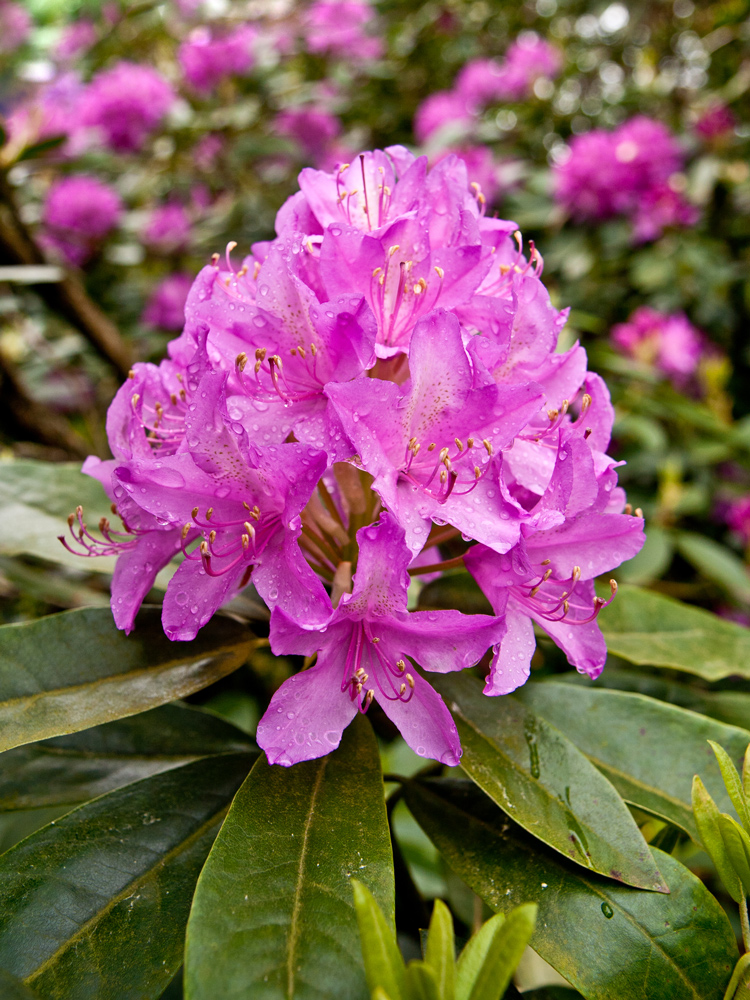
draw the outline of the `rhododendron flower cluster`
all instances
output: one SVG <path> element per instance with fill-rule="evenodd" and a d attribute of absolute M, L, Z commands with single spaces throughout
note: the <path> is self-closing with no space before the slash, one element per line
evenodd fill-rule
<path fill-rule="evenodd" d="M 499 101 L 519 101 L 531 95 L 536 81 L 541 77 L 552 79 L 558 75 L 562 67 L 562 55 L 556 48 L 533 32 L 526 32 L 512 43 L 501 61 L 484 58 L 468 61 L 458 75 L 452 90 L 433 93 L 423 101 L 416 113 L 414 124 L 415 135 L 420 142 L 424 142 L 439 129 L 448 125 L 468 129 L 486 105 Z"/>
<path fill-rule="evenodd" d="M 179 272 L 167 277 L 158 284 L 150 296 L 142 315 L 143 322 L 152 326 L 168 331 L 178 331 L 183 328 L 185 316 L 185 306 L 189 292 L 193 282 L 193 278 L 189 273 Z"/>
<path fill-rule="evenodd" d="M 698 211 L 684 199 L 680 172 L 684 163 L 684 156 L 677 140 L 663 124 L 643 116 L 636 116 L 611 132 L 599 129 L 574 137 L 570 144 L 568 158 L 555 166 L 555 195 L 558 201 L 579 220 L 602 220 L 619 215 L 627 216 L 633 221 L 635 239 L 643 241 L 658 238 L 665 227 L 692 225 L 697 221 Z"/>
<path fill-rule="evenodd" d="M 203 26 L 195 29 L 179 48 L 179 60 L 186 79 L 200 93 L 209 93 L 224 79 L 235 75 L 240 76 L 249 73 L 255 61 L 251 47 L 257 36 L 257 30 L 251 25 L 243 25 L 226 35 L 214 36 L 209 28 Z"/>
<path fill-rule="evenodd" d="M 305 18 L 304 43 L 307 50 L 313 53 L 327 53 L 344 57 L 349 60 L 356 59 L 377 59 L 383 52 L 383 41 L 371 33 L 374 23 L 374 11 L 367 0 L 316 0 L 310 5 Z"/>
<path fill-rule="evenodd" d="M 116 191 L 93 176 L 85 175 L 75 175 L 57 180 L 49 189 L 44 206 L 43 217 L 45 242 L 59 252 L 71 263 L 81 265 L 88 259 L 108 233 L 118 224 L 122 210 L 122 203 Z"/>
<path fill-rule="evenodd" d="M 148 66 L 122 61 L 97 74 L 82 94 L 78 108 L 81 124 L 99 129 L 106 144 L 116 152 L 132 152 L 141 149 L 147 137 L 161 122 L 176 100 L 175 91 L 160 73 Z"/>
<path fill-rule="evenodd" d="M 526 681 L 534 648 L 533 622 L 545 630 L 581 672 L 597 677 L 607 653 L 595 619 L 606 600 L 595 595 L 593 581 L 639 551 L 643 541 L 643 519 L 631 514 L 617 480 L 617 464 L 607 453 L 614 414 L 606 387 L 588 368 L 583 347 L 555 350 L 567 315 L 554 307 L 541 280 L 542 259 L 532 244 L 527 254 L 515 223 L 486 216 L 483 196 L 458 157 L 450 155 L 432 168 L 401 146 L 360 155 L 329 173 L 309 168 L 300 173 L 300 189 L 278 211 L 275 240 L 254 245 L 240 265 L 232 260 L 233 244 L 198 275 L 187 298 L 185 327 L 160 365 L 137 363 L 110 407 L 107 426 L 113 460 L 88 459 L 84 468 L 107 489 L 120 526 L 105 520 L 90 532 L 81 510 L 71 517 L 72 549 L 119 556 L 111 588 L 116 625 L 129 632 L 139 606 L 161 568 L 179 560 L 164 597 L 163 626 L 171 640 L 190 640 L 222 604 L 251 582 L 271 610 L 270 641 L 273 652 L 311 657 L 314 665 L 281 685 L 259 727 L 258 738 L 270 761 L 286 765 L 323 755 L 339 744 L 344 726 L 376 700 L 418 754 L 455 764 L 461 752 L 448 709 L 424 676 L 473 666 L 492 649 L 486 693 L 505 694 Z M 409 578 L 450 571 L 466 567 L 489 598 L 492 615 L 465 615 L 456 610 L 409 611 Z"/>
<path fill-rule="evenodd" d="M 694 374 L 705 349 L 704 338 L 698 329 L 694 327 L 683 313 L 666 314 L 647 306 L 636 309 L 626 323 L 616 324 L 612 330 L 611 339 L 617 349 L 632 357 L 656 368 L 679 384 Z"/>

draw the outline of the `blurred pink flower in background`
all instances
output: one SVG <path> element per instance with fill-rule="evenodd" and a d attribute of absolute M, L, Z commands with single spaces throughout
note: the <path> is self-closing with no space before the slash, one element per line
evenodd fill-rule
<path fill-rule="evenodd" d="M 176 95 L 168 81 L 159 73 L 150 67 L 121 60 L 113 68 L 97 73 L 82 95 L 79 109 L 82 124 L 100 129 L 107 146 L 118 152 L 132 152 L 140 149 L 148 136 L 160 123 L 175 102 Z"/>
<path fill-rule="evenodd" d="M 681 195 L 680 173 L 685 159 L 678 141 L 664 124 L 643 116 L 636 116 L 611 132 L 599 129 L 574 137 L 570 144 L 568 158 L 557 164 L 554 170 L 555 198 L 578 220 L 592 219 L 599 221 L 623 214 L 633 219 L 635 240 L 642 241 L 658 238 L 666 225 L 693 225 L 699 217 L 696 209 Z"/>
<path fill-rule="evenodd" d="M 88 175 L 75 175 L 56 181 L 48 191 L 43 210 L 44 238 L 45 243 L 59 252 L 71 263 L 81 265 L 88 259 L 119 221 L 123 205 L 116 191 L 96 178 Z"/>
<path fill-rule="evenodd" d="M 468 61 L 459 73 L 456 79 L 453 92 L 461 95 L 469 106 L 484 105 L 502 97 L 503 66 L 495 60 L 483 58 Z"/>
<path fill-rule="evenodd" d="M 559 50 L 533 32 L 524 32 L 509 47 L 499 69 L 495 95 L 499 100 L 517 101 L 532 95 L 534 83 L 541 77 L 554 79 L 563 67 L 563 57 Z"/>
<path fill-rule="evenodd" d="M 492 150 L 485 146 L 463 146 L 442 151 L 432 162 L 436 164 L 450 154 L 456 155 L 465 163 L 470 186 L 476 184 L 487 202 L 492 202 L 499 192 L 501 186 L 498 166 L 494 159 Z"/>
<path fill-rule="evenodd" d="M 242 25 L 230 33 L 222 36 L 214 36 L 211 30 L 204 26 L 195 29 L 180 47 L 178 57 L 185 77 L 196 90 L 202 93 L 209 93 L 224 79 L 248 74 L 253 67 L 255 61 L 252 49 L 253 43 L 257 37 L 257 30 L 250 25 Z"/>
<path fill-rule="evenodd" d="M 184 309 L 188 294 L 193 282 L 193 276 L 184 272 L 179 272 L 167 277 L 158 284 L 148 301 L 141 318 L 144 323 L 168 331 L 178 331 L 182 329 L 185 321 Z"/>
<path fill-rule="evenodd" d="M 730 502 L 723 515 L 725 522 L 730 529 L 740 536 L 746 546 L 750 541 L 750 496 L 745 496 Z"/>
<path fill-rule="evenodd" d="M 84 87 L 77 73 L 70 71 L 62 74 L 40 88 L 33 97 L 13 110 L 6 120 L 6 128 L 13 142 L 18 143 L 21 147 L 59 136 L 67 136 L 68 140 L 59 150 L 66 156 L 78 155 L 87 144 L 84 132 L 80 126 L 78 106 Z"/>
<path fill-rule="evenodd" d="M 80 56 L 96 42 L 98 35 L 96 28 L 92 21 L 84 19 L 70 23 L 65 27 L 54 50 L 54 54 L 56 58 L 64 61 L 73 60 Z"/>
<path fill-rule="evenodd" d="M 341 134 L 341 122 L 335 115 L 321 108 L 307 107 L 282 111 L 275 119 L 275 125 L 278 132 L 295 140 L 307 157 L 311 159 L 318 165 L 319 160 L 326 152 L 331 142 Z"/>
<path fill-rule="evenodd" d="M 171 253 L 184 248 L 189 243 L 191 232 L 191 221 L 184 207 L 177 203 L 170 203 L 154 210 L 143 233 L 143 241 L 152 249 L 162 253 Z"/>
<path fill-rule="evenodd" d="M 19 4 L 0 0 L 0 53 L 9 54 L 17 50 L 27 39 L 31 31 L 32 23 L 30 14 Z"/>
<path fill-rule="evenodd" d="M 365 30 L 374 20 L 374 12 L 367 0 L 316 0 L 308 10 L 304 26 L 305 44 L 308 51 L 316 54 L 327 53 L 342 56 L 352 60 L 366 60 L 379 58 L 383 51 L 382 39 L 369 34 Z"/>
<path fill-rule="evenodd" d="M 720 101 L 713 101 L 699 116 L 693 127 L 694 132 L 703 140 L 710 141 L 723 138 L 734 130 L 736 122 L 735 115 L 729 107 Z"/>
<path fill-rule="evenodd" d="M 615 347 L 623 353 L 647 364 L 653 365 L 663 373 L 678 382 L 683 382 L 694 373 L 704 352 L 704 340 L 699 330 L 693 326 L 683 313 L 665 314 L 647 306 L 642 306 L 635 311 L 626 323 L 617 324 L 612 328 L 611 339 Z"/>
<path fill-rule="evenodd" d="M 454 91 L 438 91 L 428 96 L 419 106 L 415 115 L 413 128 L 416 139 L 420 143 L 425 143 L 434 133 L 446 126 L 451 125 L 466 131 L 476 120 L 463 95 Z"/>

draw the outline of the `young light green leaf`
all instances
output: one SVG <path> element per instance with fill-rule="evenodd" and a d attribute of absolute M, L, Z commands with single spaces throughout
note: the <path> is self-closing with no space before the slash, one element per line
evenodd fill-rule
<path fill-rule="evenodd" d="M 253 636 L 246 626 L 219 614 L 190 642 L 172 643 L 164 636 L 159 608 L 143 608 L 137 617 L 134 631 L 129 637 L 116 629 L 109 608 L 85 608 L 0 627 L 0 750 L 84 729 L 119 718 L 130 716 L 195 692 L 235 670 L 246 660 Z"/>
<path fill-rule="evenodd" d="M 693 780 L 692 799 L 695 819 L 703 846 L 711 858 L 727 891 L 735 902 L 740 903 L 744 895 L 742 884 L 729 859 L 721 833 L 719 822 L 721 813 L 697 774 Z"/>
<path fill-rule="evenodd" d="M 386 921 L 381 910 L 369 889 L 357 880 L 352 878 L 354 901 L 368 987 L 372 993 L 378 987 L 385 990 L 392 1000 L 407 1000 L 404 962 L 393 933 Z"/>
<path fill-rule="evenodd" d="M 744 980 L 743 986 L 747 987 L 748 979 L 746 975 L 748 968 L 750 968 L 750 951 L 741 956 L 735 967 L 730 981 L 725 992 L 724 1000 L 742 1000 L 740 993 L 741 984 Z"/>
<path fill-rule="evenodd" d="M 722 746 L 712 740 L 708 740 L 713 750 L 718 762 L 727 792 L 745 830 L 750 830 L 750 819 L 742 781 L 736 767 L 726 751 Z"/>
<path fill-rule="evenodd" d="M 455 942 L 452 916 L 446 905 L 440 899 L 436 898 L 429 927 L 425 952 L 425 961 L 433 970 L 437 983 L 439 1000 L 454 1000 L 455 990 Z"/>
<path fill-rule="evenodd" d="M 726 814 L 720 814 L 718 818 L 719 828 L 730 863 L 740 880 L 746 895 L 750 892 L 750 839 L 742 827 L 730 816 Z"/>
<path fill-rule="evenodd" d="M 498 913 L 485 922 L 466 944 L 458 959 L 456 974 L 456 1000 L 475 1000 L 473 992 L 474 986 L 491 951 L 493 943 L 502 930 L 506 920 L 506 914 Z"/>
<path fill-rule="evenodd" d="M 494 939 L 472 988 L 471 1000 L 500 1000 L 504 993 L 527 945 L 528 945 L 534 930 L 538 908 L 536 904 L 530 903 L 518 907 L 507 915 L 505 923 Z"/>
<path fill-rule="evenodd" d="M 746 801 L 747 801 L 750 796 L 750 744 L 749 742 L 745 752 L 743 762 L 742 777 L 743 789 Z"/>
<path fill-rule="evenodd" d="M 436 977 L 432 967 L 425 962 L 419 961 L 411 961 L 406 970 L 406 994 L 409 1000 L 441 1000 Z"/>

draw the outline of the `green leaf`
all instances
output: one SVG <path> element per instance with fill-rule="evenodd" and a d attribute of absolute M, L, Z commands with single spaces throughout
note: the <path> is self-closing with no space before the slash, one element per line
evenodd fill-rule
<path fill-rule="evenodd" d="M 444 856 L 446 863 L 495 910 L 507 912 L 520 901 L 537 903 L 540 909 L 531 946 L 589 1000 L 623 1000 L 630 997 L 652 1000 L 720 1000 L 738 956 L 735 937 L 724 911 L 696 877 L 669 855 L 653 851 L 671 891 L 669 895 L 647 892 L 618 884 L 572 864 L 527 836 L 470 783 L 444 780 L 411 782 L 406 787 L 407 805 Z"/>
<path fill-rule="evenodd" d="M 0 968 L 0 996 L 5 1000 L 39 1000 L 38 994 L 35 993 L 20 980 L 4 970 Z"/>
<path fill-rule="evenodd" d="M 728 858 L 743 887 L 745 896 L 750 894 L 750 839 L 747 834 L 734 818 L 726 814 L 718 814 L 718 825 Z"/>
<path fill-rule="evenodd" d="M 451 913 L 441 899 L 436 898 L 429 927 L 425 952 L 425 960 L 432 969 L 435 975 L 440 1000 L 453 1000 L 455 991 L 455 976 L 456 972 L 454 928 Z"/>
<path fill-rule="evenodd" d="M 394 882 L 392 856 L 377 743 L 368 721 L 359 714 L 345 732 L 340 748 L 327 756 L 287 768 L 259 759 L 236 798 L 199 881 L 188 928 L 185 982 L 188 1000 L 277 1000 L 281 995 L 290 1000 L 318 1000 L 322 995 L 369 999 L 350 883 L 352 876 L 368 886 L 393 926 Z"/>
<path fill-rule="evenodd" d="M 457 990 L 457 1000 L 466 995 L 468 1000 L 498 1000 L 503 995 L 533 933 L 538 909 L 535 904 L 524 904 L 511 911 L 501 924 L 498 920 L 500 913 L 486 923 L 464 949 L 459 967 L 460 990 Z M 470 991 L 465 995 L 465 983 L 471 979 Z M 485 938 L 485 930 L 488 926 L 493 928 Z M 478 939 L 478 947 L 473 943 Z"/>
<path fill-rule="evenodd" d="M 565 683 L 545 682 L 525 685 L 517 694 L 519 700 L 570 738 L 607 777 L 625 800 L 678 826 L 695 840 L 699 835 L 692 812 L 691 791 L 693 774 L 700 774 L 723 811 L 729 807 L 729 799 L 724 789 L 719 768 L 706 743 L 712 739 L 727 747 L 732 757 L 740 760 L 750 740 L 750 733 L 643 695 Z"/>
<path fill-rule="evenodd" d="M 715 754 L 727 792 L 745 830 L 750 829 L 750 820 L 748 816 L 748 810 L 742 781 L 736 767 L 724 747 L 715 741 L 709 739 L 708 741 Z"/>
<path fill-rule="evenodd" d="M 750 576 L 742 560 L 726 547 L 703 535 L 690 532 L 678 532 L 676 538 L 678 551 L 706 578 L 720 585 L 728 594 L 745 603 L 750 602 Z"/>
<path fill-rule="evenodd" d="M 356 879 L 352 879 L 353 897 L 360 937 L 368 989 L 372 992 L 379 987 L 395 1000 L 402 1000 L 406 993 L 404 962 L 399 950 L 393 930 L 388 924 L 374 897 L 367 887 Z"/>
<path fill-rule="evenodd" d="M 629 585 L 622 585 L 615 601 L 600 614 L 599 622 L 610 652 L 634 663 L 678 669 L 714 681 L 732 675 L 750 677 L 750 630 L 720 618 L 702 609 L 686 605 L 665 596 Z"/>
<path fill-rule="evenodd" d="M 199 690 L 238 668 L 246 659 L 253 637 L 248 628 L 217 614 L 192 642 L 170 642 L 163 633 L 159 609 L 145 608 L 138 614 L 134 633 L 128 636 L 116 629 L 109 609 L 98 608 L 68 611 L 30 622 L 0 626 L 0 750 L 84 729 L 122 717 L 132 715 Z"/>
<path fill-rule="evenodd" d="M 477 679 L 466 674 L 438 676 L 433 681 L 454 715 L 463 748 L 461 768 L 512 818 L 540 840 L 586 867 L 630 884 L 660 891 L 668 891 L 646 844 L 629 811 L 611 784 L 564 735 L 512 697 L 486 698 Z"/>
<path fill-rule="evenodd" d="M 160 996 L 181 963 L 184 932 L 196 879 L 234 793 L 245 776 L 250 761 L 246 755 L 230 755 L 201 760 L 143 780 L 89 802 L 27 838 L 0 858 L 0 966 L 22 979 L 47 1000 L 95 1000 L 114 995 L 120 1000 L 147 1000 Z"/>
<path fill-rule="evenodd" d="M 24 810 L 83 802 L 129 783 L 208 755 L 231 752 L 254 752 L 253 743 L 246 735 L 230 724 L 208 712 L 181 705 L 166 705 L 129 718 L 112 722 L 80 732 L 9 750 L 0 759 L 0 811 Z"/>
<path fill-rule="evenodd" d="M 699 776 L 695 775 L 692 793 L 692 799 L 695 819 L 702 844 L 711 858 L 728 893 L 738 904 L 742 901 L 744 894 L 741 883 L 730 861 L 722 836 L 719 822 L 720 810 L 707 791 Z"/>
<path fill-rule="evenodd" d="M 484 923 L 465 945 L 458 959 L 456 981 L 456 1000 L 477 1000 L 473 996 L 474 986 L 489 955 L 494 942 L 501 931 L 506 920 L 505 914 L 498 913 Z"/>
<path fill-rule="evenodd" d="M 410 962 L 406 970 L 406 994 L 410 1000 L 440 1000 L 436 976 L 432 968 L 425 962 L 415 960 Z"/>
<path fill-rule="evenodd" d="M 0 522 L 13 528 L 0 534 L 0 554 L 13 555 L 24 553 L 69 566 L 78 570 L 112 572 L 115 562 L 113 557 L 86 559 L 75 556 L 63 547 L 56 537 L 68 533 L 67 516 L 82 504 L 87 524 L 96 525 L 102 516 L 112 518 L 109 501 L 99 481 L 81 473 L 79 463 L 56 463 L 28 460 L 0 461 Z"/>

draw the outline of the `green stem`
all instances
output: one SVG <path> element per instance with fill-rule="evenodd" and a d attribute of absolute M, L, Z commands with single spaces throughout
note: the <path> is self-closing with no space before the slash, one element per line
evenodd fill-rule
<path fill-rule="evenodd" d="M 463 555 L 437 563 L 407 569 L 410 576 L 425 574 L 463 566 Z"/>
<path fill-rule="evenodd" d="M 741 903 L 739 905 L 743 944 L 744 944 L 745 952 L 750 952 L 750 921 L 748 915 L 747 899 L 743 896 Z"/>
<path fill-rule="evenodd" d="M 723 1000 L 733 1000 L 744 973 L 750 966 L 750 951 L 742 956 L 737 963 L 727 988 L 725 992 Z"/>

